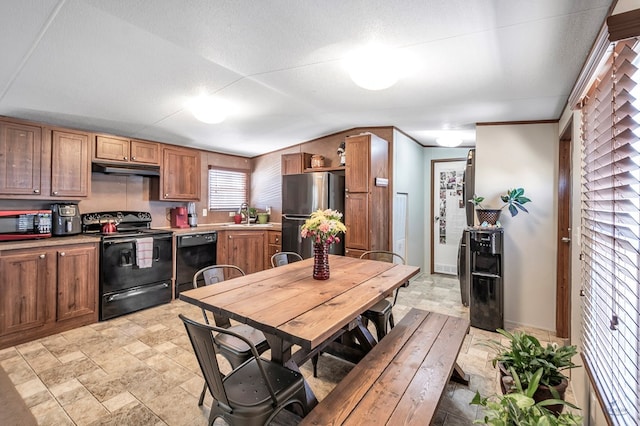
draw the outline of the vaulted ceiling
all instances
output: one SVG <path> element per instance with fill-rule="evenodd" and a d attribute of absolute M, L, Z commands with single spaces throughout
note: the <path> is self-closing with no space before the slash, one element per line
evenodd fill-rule
<path fill-rule="evenodd" d="M 396 126 L 425 146 L 431 146 L 441 130 L 461 131 L 466 145 L 474 144 L 474 123 L 557 119 L 612 2 L 608 0 L 264 0 L 3 0 L 0 4 L 0 114 L 9 116 L 247 156 L 259 155 L 345 129 L 366 126 Z M 351 50 L 373 41 L 397 49 L 412 60 L 399 82 L 386 90 L 370 91 L 354 85 L 342 61 Z M 186 106 L 189 100 L 202 92 L 226 100 L 228 117 L 220 124 L 207 124 L 197 121 Z"/>

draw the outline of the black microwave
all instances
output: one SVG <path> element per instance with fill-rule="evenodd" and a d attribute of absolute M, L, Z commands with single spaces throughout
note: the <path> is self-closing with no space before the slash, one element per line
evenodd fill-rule
<path fill-rule="evenodd" d="M 30 239 L 51 237 L 52 223 L 52 210 L 5 210 L 0 212 L 0 241 L 8 241 Z"/>

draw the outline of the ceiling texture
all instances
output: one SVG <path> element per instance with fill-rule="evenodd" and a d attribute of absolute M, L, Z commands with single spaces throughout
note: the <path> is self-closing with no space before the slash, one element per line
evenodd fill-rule
<path fill-rule="evenodd" d="M 465 131 L 464 146 L 475 143 L 475 123 L 558 119 L 612 1 L 606 0 L 159 0 L 4 0 L 0 1 L 0 115 L 252 157 L 354 127 L 395 126 L 425 146 L 433 146 L 439 130 Z M 372 91 L 355 86 L 345 69 L 343 60 L 351 50 L 369 43 L 379 43 L 397 49 L 411 59 L 398 83 L 388 89 Z M 190 99 L 205 92 L 226 101 L 228 118 L 220 124 L 206 124 L 195 119 L 187 106 Z"/>

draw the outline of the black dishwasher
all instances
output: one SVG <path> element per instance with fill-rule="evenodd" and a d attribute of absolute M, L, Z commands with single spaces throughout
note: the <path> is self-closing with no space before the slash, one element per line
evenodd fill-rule
<path fill-rule="evenodd" d="M 180 292 L 194 288 L 192 282 L 194 274 L 200 269 L 216 264 L 217 244 L 217 231 L 211 231 L 209 232 L 201 232 L 194 234 L 181 235 L 177 237 L 176 260 L 176 280 L 175 295 L 177 299 Z"/>

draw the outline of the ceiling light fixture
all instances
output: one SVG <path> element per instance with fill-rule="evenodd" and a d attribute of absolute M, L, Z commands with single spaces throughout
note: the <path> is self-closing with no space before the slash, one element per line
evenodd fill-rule
<path fill-rule="evenodd" d="M 436 139 L 436 143 L 441 146 L 446 147 L 456 147 L 458 146 L 462 143 L 462 139 L 458 137 L 454 136 L 443 136 Z"/>
<path fill-rule="evenodd" d="M 391 49 L 380 45 L 371 44 L 363 48 L 355 51 L 345 59 L 344 64 L 352 80 L 359 86 L 368 90 L 382 90 L 393 86 L 398 80 L 402 63 L 400 56 L 397 51 Z"/>
<path fill-rule="evenodd" d="M 209 124 L 216 124 L 225 120 L 227 116 L 227 104 L 218 98 L 213 98 L 203 94 L 191 100 L 189 104 L 189 108 L 197 120 Z"/>

